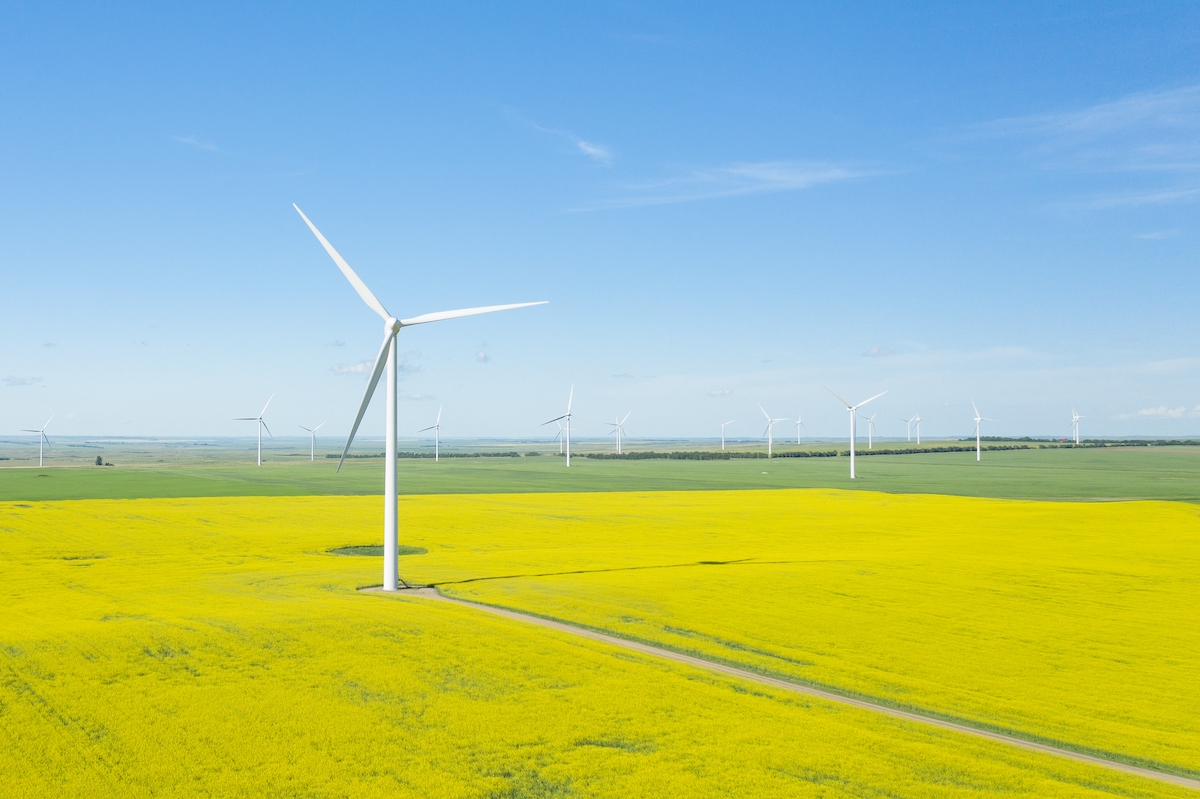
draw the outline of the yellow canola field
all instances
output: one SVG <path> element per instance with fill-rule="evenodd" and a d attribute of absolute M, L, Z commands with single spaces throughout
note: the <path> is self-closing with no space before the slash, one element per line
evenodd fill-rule
<path fill-rule="evenodd" d="M 326 555 L 331 546 L 368 542 L 378 531 L 379 499 L 342 497 L 0 503 L 0 773 L 5 797 L 281 796 L 330 797 L 543 797 L 814 796 L 962 797 L 1001 793 L 1014 797 L 1189 796 L 1184 789 L 767 689 L 444 603 L 359 593 L 354 588 L 377 577 L 379 560 Z M 548 547 L 554 526 L 571 536 L 608 515 L 608 508 L 579 497 L 430 498 L 404 501 L 409 542 L 430 546 L 430 554 L 405 559 L 445 572 L 465 561 L 508 568 L 551 560 L 568 566 L 568 538 Z M 626 516 L 624 540 L 581 549 L 581 561 L 612 560 L 656 536 Z M 644 498 L 629 498 L 644 513 L 654 505 Z"/>
<path fill-rule="evenodd" d="M 550 616 L 945 716 L 1196 775 L 1200 762 L 1200 507 L 1177 502 L 1056 503 L 814 490 L 515 496 L 405 499 L 408 532 L 432 552 L 405 565 L 407 576 L 439 583 L 447 594 Z M 535 578 L 450 582 L 484 575 L 563 573 Z"/>

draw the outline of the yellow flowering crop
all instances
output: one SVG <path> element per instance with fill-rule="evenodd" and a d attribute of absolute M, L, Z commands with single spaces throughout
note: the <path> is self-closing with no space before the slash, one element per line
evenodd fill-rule
<path fill-rule="evenodd" d="M 1200 760 L 1200 507 L 1178 503 L 1053 503 L 818 490 L 782 491 L 548 495 L 406 500 L 421 542 L 435 556 L 414 561 L 408 573 L 418 580 L 449 581 L 492 575 L 627 569 L 442 585 L 446 594 L 532 611 L 918 709 L 1126 758 L 1199 772 Z"/>
<path fill-rule="evenodd" d="M 378 581 L 379 560 L 329 555 L 329 547 L 375 542 L 380 524 L 378 497 L 324 497 L 0 503 L 0 793 L 6 797 L 281 796 L 333 797 L 708 796 L 846 796 L 961 797 L 1003 792 L 1012 796 L 1188 796 L 1183 789 L 747 684 L 456 606 L 356 592 L 357 586 Z M 750 523 L 746 552 L 814 550 L 848 559 L 868 548 L 866 537 L 791 536 L 790 508 L 810 495 L 801 491 L 785 503 L 744 496 L 426 497 L 403 500 L 405 543 L 429 547 L 429 554 L 404 558 L 402 574 L 459 577 L 527 568 L 615 567 L 740 548 L 722 527 L 739 518 Z M 506 598 L 608 616 L 585 581 L 576 595 L 530 581 Z M 649 581 L 642 595 L 631 590 L 627 616 L 650 619 L 664 607 Z M 733 610 L 709 604 L 714 638 L 725 634 Z M 676 583 L 704 604 L 707 592 L 686 580 Z M 667 569 L 636 572 L 665 587 Z M 796 641 L 794 626 L 765 635 Z M 692 500 L 709 505 L 707 514 L 687 510 Z M 750 603 L 749 576 L 737 602 Z M 812 502 L 843 501 L 818 492 Z"/>

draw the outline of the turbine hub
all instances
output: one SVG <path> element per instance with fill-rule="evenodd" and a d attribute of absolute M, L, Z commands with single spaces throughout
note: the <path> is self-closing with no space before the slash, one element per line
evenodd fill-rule
<path fill-rule="evenodd" d="M 385 322 L 385 334 L 395 335 L 401 329 L 402 325 L 400 321 L 393 317 L 389 317 Z"/>

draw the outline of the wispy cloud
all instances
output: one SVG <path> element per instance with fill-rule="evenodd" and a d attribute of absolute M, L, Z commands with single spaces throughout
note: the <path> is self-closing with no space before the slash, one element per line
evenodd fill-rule
<path fill-rule="evenodd" d="M 481 363 L 486 363 L 491 360 L 490 356 L 484 351 L 481 350 L 476 353 L 475 358 L 476 362 Z"/>
<path fill-rule="evenodd" d="M 1035 160 L 1042 169 L 1071 171 L 1083 174 L 1139 174 L 1159 185 L 1112 193 L 1100 193 L 1071 205 L 1099 209 L 1183 202 L 1200 197 L 1200 84 L 1162 91 L 1140 93 L 1078 109 L 1000 119 L 968 127 L 965 131 L 969 138 L 1011 141 L 1022 148 L 1024 157 Z"/>
<path fill-rule="evenodd" d="M 172 141 L 200 150 L 210 152 L 219 152 L 218 147 L 210 141 L 203 140 L 193 135 L 188 136 L 171 136 Z"/>
<path fill-rule="evenodd" d="M 1157 407 L 1141 409 L 1134 413 L 1122 414 L 1118 417 L 1122 419 L 1139 418 L 1168 419 L 1193 418 L 1200 417 L 1200 404 L 1189 410 L 1186 406 L 1171 407 L 1163 405 Z"/>
<path fill-rule="evenodd" d="M 896 354 L 896 352 L 888 347 L 880 346 L 874 346 L 864 353 L 862 354 L 866 357 L 881 357 L 892 356 Z"/>
<path fill-rule="evenodd" d="M 424 401 L 435 400 L 434 396 L 421 393 L 412 393 L 410 394 L 405 394 L 400 396 L 400 399 L 404 401 Z"/>
<path fill-rule="evenodd" d="M 57 347 L 57 342 L 47 342 L 42 345 L 46 348 L 53 348 Z"/>
<path fill-rule="evenodd" d="M 715 389 L 708 392 L 709 396 L 714 397 L 719 397 L 732 395 L 734 392 L 730 389 Z"/>
<path fill-rule="evenodd" d="M 328 348 L 340 348 L 345 347 L 345 341 L 335 340 L 327 344 L 323 345 Z"/>
<path fill-rule="evenodd" d="M 340 375 L 369 375 L 374 365 L 374 358 L 369 358 L 358 362 L 350 364 L 340 363 L 333 366 L 334 373 Z M 419 351 L 407 351 L 398 360 L 398 373 L 402 375 L 419 372 L 421 368 L 419 363 L 414 363 L 412 359 L 421 356 Z"/>
<path fill-rule="evenodd" d="M 882 170 L 820 162 L 800 161 L 769 161 L 765 162 L 739 162 L 723 167 L 693 170 L 679 176 L 660 181 L 628 186 L 626 196 L 598 202 L 588 207 L 577 209 L 581 211 L 670 204 L 765 193 L 802 190 L 823 184 L 842 182 L 885 174 Z"/>
<path fill-rule="evenodd" d="M 42 378 L 33 376 L 25 377 L 14 376 L 10 375 L 0 380 L 5 385 L 11 387 L 35 385 L 42 382 Z"/>
<path fill-rule="evenodd" d="M 571 143 L 577 151 L 597 162 L 606 165 L 611 164 L 614 154 L 609 146 L 585 140 L 569 132 L 545 127 L 534 122 L 528 122 L 534 129 L 563 139 Z"/>
<path fill-rule="evenodd" d="M 1180 232 L 1178 229 L 1170 229 L 1168 230 L 1155 231 L 1139 234 L 1136 238 L 1147 240 L 1160 240 L 1177 237 Z"/>

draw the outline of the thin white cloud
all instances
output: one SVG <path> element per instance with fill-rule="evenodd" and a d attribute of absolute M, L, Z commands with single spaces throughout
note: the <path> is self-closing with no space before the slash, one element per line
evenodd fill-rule
<path fill-rule="evenodd" d="M 709 396 L 714 397 L 719 397 L 732 395 L 734 392 L 730 389 L 715 389 L 708 392 Z"/>
<path fill-rule="evenodd" d="M 1145 240 L 1161 240 L 1175 237 L 1179 235 L 1180 231 L 1176 229 L 1155 231 L 1139 234 L 1137 238 Z"/>
<path fill-rule="evenodd" d="M 883 357 L 895 355 L 895 351 L 887 347 L 879 346 L 875 346 L 864 353 L 864 357 Z"/>
<path fill-rule="evenodd" d="M 602 144 L 587 141 L 571 133 L 542 126 L 534 122 L 528 122 L 532 127 L 539 131 L 559 137 L 571 142 L 578 151 L 597 162 L 606 165 L 611 164 L 614 156 L 611 148 Z"/>
<path fill-rule="evenodd" d="M 1156 407 L 1140 409 L 1135 413 L 1122 414 L 1118 417 L 1122 419 L 1139 418 L 1168 419 L 1193 418 L 1200 417 L 1200 404 L 1189 410 L 1184 405 L 1172 408 L 1165 405 Z"/>
<path fill-rule="evenodd" d="M 364 374 L 370 373 L 373 365 L 373 359 L 367 359 L 357 363 L 351 364 L 338 364 L 333 367 L 333 371 L 337 374 L 341 375 Z"/>
<path fill-rule="evenodd" d="M 25 377 L 14 376 L 10 375 L 0 380 L 5 385 L 11 387 L 35 385 L 42 382 L 42 378 L 33 376 Z"/>
<path fill-rule="evenodd" d="M 192 147 L 199 150 L 210 152 L 219 152 L 218 147 L 212 142 L 203 140 L 193 135 L 188 136 L 170 136 L 172 140 L 178 143 Z"/>
<path fill-rule="evenodd" d="M 626 196 L 598 202 L 590 206 L 576 210 L 584 211 L 632 207 L 662 205 L 755 194 L 801 190 L 824 184 L 841 182 L 886 174 L 881 170 L 839 165 L 825 162 L 791 161 L 770 161 L 766 162 L 741 162 L 722 167 L 696 170 L 667 180 L 629 186 Z"/>
<path fill-rule="evenodd" d="M 491 360 L 490 356 L 484 351 L 481 350 L 476 353 L 475 358 L 476 362 L 481 363 L 486 363 Z"/>
<path fill-rule="evenodd" d="M 400 399 L 404 401 L 424 401 L 435 400 L 434 396 L 421 393 L 413 393 L 409 394 L 401 395 Z"/>

